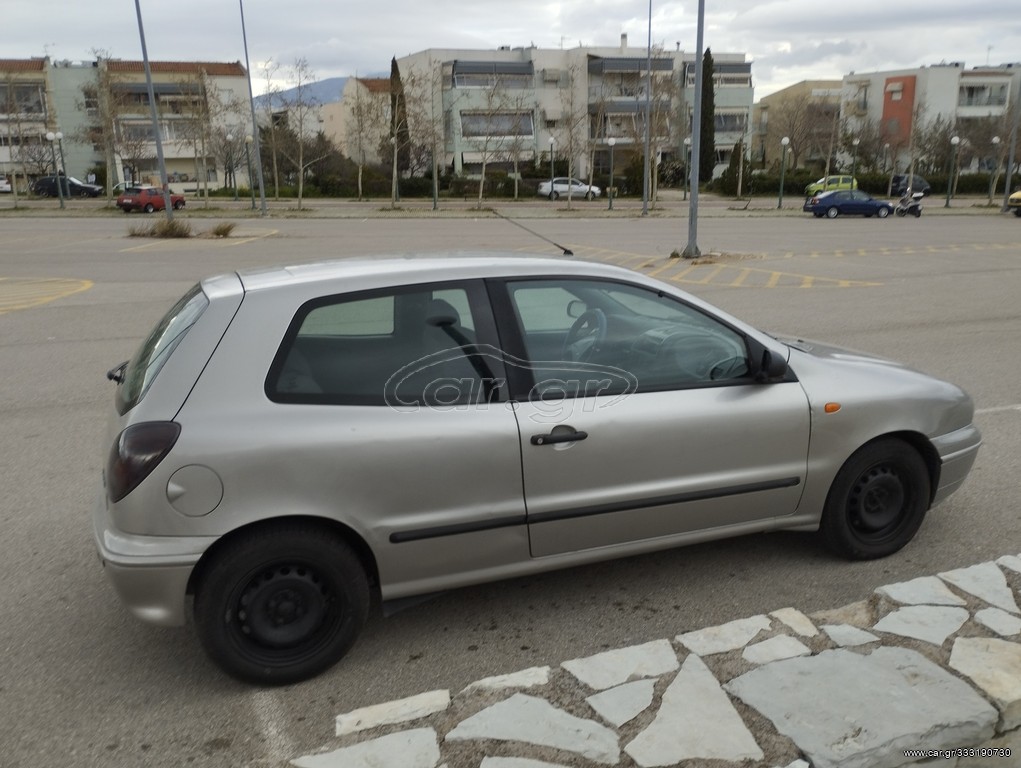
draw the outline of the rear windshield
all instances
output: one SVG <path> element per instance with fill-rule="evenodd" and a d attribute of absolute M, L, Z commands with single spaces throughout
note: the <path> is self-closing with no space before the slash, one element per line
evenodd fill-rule
<path fill-rule="evenodd" d="M 125 368 L 122 384 L 118 387 L 117 400 L 117 410 L 122 415 L 135 406 L 143 397 L 163 366 L 189 330 L 199 318 L 208 304 L 208 299 L 197 284 L 177 302 L 159 322 L 138 349 Z"/>

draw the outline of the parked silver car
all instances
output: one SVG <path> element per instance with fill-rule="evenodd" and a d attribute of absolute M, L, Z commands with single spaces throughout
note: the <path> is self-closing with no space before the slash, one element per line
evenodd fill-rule
<path fill-rule="evenodd" d="M 576 261 L 511 257 L 354 260 L 233 273 L 201 281 L 175 304 L 130 359 L 108 373 L 118 385 L 108 438 L 111 447 L 94 516 L 95 537 L 106 572 L 131 612 L 160 626 L 184 624 L 190 594 L 197 633 L 210 656 L 230 675 L 260 684 L 288 683 L 312 676 L 333 664 L 350 648 L 367 617 L 372 592 L 385 601 L 739 534 L 783 529 L 818 530 L 833 551 L 850 558 L 879 558 L 911 541 L 927 510 L 961 486 L 981 445 L 970 398 L 958 387 L 884 360 L 799 340 L 780 341 L 663 282 L 619 268 Z"/>
<path fill-rule="evenodd" d="M 537 194 L 555 200 L 562 196 L 590 200 L 600 196 L 602 192 L 600 188 L 572 178 L 560 177 L 547 181 L 543 181 L 538 185 Z"/>

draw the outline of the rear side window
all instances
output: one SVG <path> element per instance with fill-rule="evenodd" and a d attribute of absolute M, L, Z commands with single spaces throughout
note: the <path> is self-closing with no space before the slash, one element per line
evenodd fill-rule
<path fill-rule="evenodd" d="M 138 349 L 125 368 L 123 383 L 118 387 L 116 407 L 119 413 L 124 414 L 136 405 L 142 399 L 163 366 L 208 305 L 208 299 L 197 284 L 177 302 L 159 322 Z"/>
<path fill-rule="evenodd" d="M 451 406 L 479 402 L 493 376 L 488 371 L 488 364 L 476 346 L 476 325 L 468 288 L 446 284 L 331 297 L 314 300 L 300 308 L 274 360 L 266 382 L 266 395 L 275 402 L 314 404 L 396 406 L 418 405 Z"/>

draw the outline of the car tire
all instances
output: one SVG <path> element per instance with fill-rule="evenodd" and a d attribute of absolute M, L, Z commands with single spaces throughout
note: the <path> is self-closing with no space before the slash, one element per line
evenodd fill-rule
<path fill-rule="evenodd" d="M 826 210 L 825 214 L 828 218 L 833 219 L 839 217 L 839 210 L 836 206 L 832 206 Z"/>
<path fill-rule="evenodd" d="M 151 203 L 146 203 L 144 207 L 144 212 L 147 213 L 153 213 L 155 209 L 154 205 Z"/>
<path fill-rule="evenodd" d="M 550 199 L 556 201 L 554 200 L 558 200 L 560 195 L 557 191 L 552 191 L 550 194 Z"/>
<path fill-rule="evenodd" d="M 902 440 L 890 438 L 877 440 L 864 446 L 853 454 L 838 472 L 830 488 L 822 515 L 820 531 L 828 547 L 837 554 L 852 560 L 864 560 L 885 557 L 899 550 L 911 540 L 921 525 L 930 504 L 930 476 L 926 465 L 918 451 Z"/>
<path fill-rule="evenodd" d="M 1014 215 L 1017 217 L 1021 217 L 1021 207 L 1014 209 Z"/>
<path fill-rule="evenodd" d="M 213 551 L 198 576 L 194 605 L 196 630 L 206 652 L 221 669 L 240 680 L 261 685 L 284 685 L 311 678 L 338 662 L 355 642 L 366 620 L 370 603 L 368 579 L 359 558 L 341 537 L 313 524 L 283 522 L 256 528 L 224 543 Z"/>
<path fill-rule="evenodd" d="M 882 219 L 888 218 L 890 211 L 888 208 L 884 207 L 880 207 L 877 211 L 877 216 Z"/>
<path fill-rule="evenodd" d="M 590 201 L 594 199 L 594 194 L 590 191 L 589 191 L 585 193 L 585 199 L 586 201 Z"/>
<path fill-rule="evenodd" d="M 179 210 L 185 207 L 185 202 L 183 201 L 177 201 L 173 203 L 173 209 L 175 210 Z"/>

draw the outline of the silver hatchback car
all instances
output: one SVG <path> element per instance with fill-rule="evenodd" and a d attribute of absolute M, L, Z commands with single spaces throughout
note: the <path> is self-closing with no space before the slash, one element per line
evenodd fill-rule
<path fill-rule="evenodd" d="M 108 373 L 118 386 L 108 435 L 109 455 L 94 516 L 95 536 L 105 571 L 135 616 L 158 625 L 181 625 L 191 609 L 199 638 L 209 655 L 230 675 L 259 684 L 284 684 L 311 677 L 338 661 L 356 640 L 375 594 L 384 602 L 499 579 L 741 534 L 781 529 L 814 530 L 839 555 L 861 559 L 887 556 L 911 541 L 927 510 L 961 486 L 981 445 L 970 399 L 960 388 L 890 362 L 814 343 L 773 338 L 669 285 L 620 268 L 575 261 L 511 257 L 353 260 L 225 274 L 199 283 L 175 304 L 130 359 Z"/>

